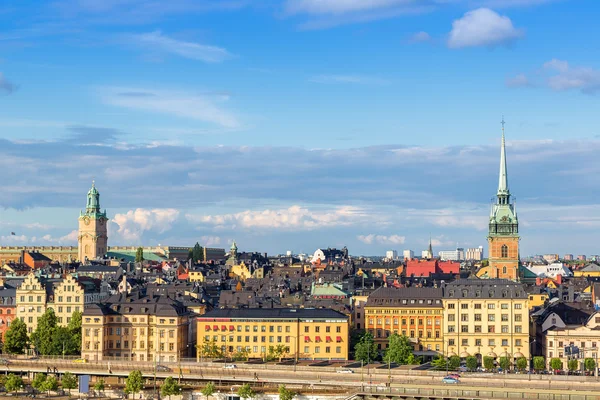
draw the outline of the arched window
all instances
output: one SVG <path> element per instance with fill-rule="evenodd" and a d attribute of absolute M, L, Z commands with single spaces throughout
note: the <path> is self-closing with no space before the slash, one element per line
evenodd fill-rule
<path fill-rule="evenodd" d="M 88 254 L 89 252 L 89 245 L 86 244 L 85 247 L 85 254 Z"/>
<path fill-rule="evenodd" d="M 503 258 L 507 258 L 508 256 L 508 246 L 506 245 L 502 245 L 501 250 L 501 257 Z"/>
<path fill-rule="evenodd" d="M 505 265 L 502 270 L 504 275 L 505 274 L 507 273 L 507 268 Z"/>

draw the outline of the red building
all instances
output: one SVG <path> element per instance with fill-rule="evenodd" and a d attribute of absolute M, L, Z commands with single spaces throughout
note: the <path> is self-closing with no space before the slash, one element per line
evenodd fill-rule
<path fill-rule="evenodd" d="M 425 261 L 419 260 L 408 260 L 406 264 L 405 275 L 407 277 L 428 277 L 437 274 L 459 274 L 460 270 L 460 264 L 452 261 L 441 261 L 437 260 L 429 260 Z"/>
<path fill-rule="evenodd" d="M 51 259 L 40 253 L 36 251 L 34 252 L 24 252 L 23 259 L 24 264 L 28 266 L 33 269 L 38 269 L 47 267 L 51 263 Z"/>
<path fill-rule="evenodd" d="M 8 289 L 4 287 L 2 281 L 2 288 L 0 288 L 0 342 L 4 343 L 4 338 L 7 330 L 15 317 L 16 319 L 16 289 Z"/>

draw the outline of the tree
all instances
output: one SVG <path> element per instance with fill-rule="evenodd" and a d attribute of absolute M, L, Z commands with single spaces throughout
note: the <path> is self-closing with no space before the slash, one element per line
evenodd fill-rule
<path fill-rule="evenodd" d="M 233 361 L 246 361 L 248 360 L 249 352 L 246 348 L 242 348 L 238 351 L 237 351 L 231 355 Z"/>
<path fill-rule="evenodd" d="M 296 393 L 286 388 L 286 386 L 282 384 L 283 385 L 280 385 L 278 390 L 279 394 L 279 400 L 292 400 L 296 394 Z"/>
<path fill-rule="evenodd" d="M 11 373 L 8 376 L 5 383 L 5 387 L 8 392 L 15 392 L 15 393 L 24 386 L 23 381 L 21 377 Z"/>
<path fill-rule="evenodd" d="M 535 356 L 533 359 L 533 366 L 534 370 L 539 371 L 545 370 L 546 366 L 545 358 L 541 356 Z"/>
<path fill-rule="evenodd" d="M 15 318 L 12 322 L 10 326 L 5 335 L 4 347 L 4 351 L 10 354 L 24 354 L 26 348 L 28 343 L 27 328 L 26 324 L 18 318 Z"/>
<path fill-rule="evenodd" d="M 69 390 L 69 394 L 71 390 L 77 388 L 78 383 L 77 381 L 77 377 L 71 373 L 69 372 L 65 372 L 62 377 L 61 384 L 63 388 Z"/>
<path fill-rule="evenodd" d="M 200 353 L 202 357 L 211 358 L 221 358 L 224 356 L 222 351 L 220 347 L 218 346 L 214 340 L 209 341 L 203 344 L 200 349 Z"/>
<path fill-rule="evenodd" d="M 478 362 L 477 357 L 473 356 L 470 356 L 466 358 L 466 367 L 471 371 L 472 371 L 476 370 L 478 366 Z"/>
<path fill-rule="evenodd" d="M 562 370 L 563 368 L 563 363 L 561 359 L 559 358 L 552 358 L 550 362 L 550 366 L 552 370 L 556 371 L 557 370 Z"/>
<path fill-rule="evenodd" d="M 408 338 L 408 337 L 394 333 L 389 338 L 388 348 L 386 350 L 384 358 L 383 358 L 385 362 L 390 363 L 392 362 L 401 365 L 410 364 L 414 361 L 413 348 Z"/>
<path fill-rule="evenodd" d="M 494 369 L 494 359 L 493 357 L 485 356 L 483 358 L 483 364 L 484 368 L 488 371 L 490 371 Z"/>
<path fill-rule="evenodd" d="M 595 360 L 591 358 L 585 358 L 584 363 L 584 367 L 587 371 L 591 371 L 590 372 L 595 370 L 596 364 Z"/>
<path fill-rule="evenodd" d="M 287 346 L 283 345 L 277 345 L 275 346 L 270 346 L 267 358 L 271 360 L 278 359 L 280 363 L 282 361 L 281 360 L 286 353 L 289 352 L 286 350 L 288 350 Z"/>
<path fill-rule="evenodd" d="M 208 382 L 206 386 L 201 390 L 201 393 L 206 396 L 206 399 L 208 400 L 209 396 L 212 396 L 215 392 L 215 384 L 212 382 Z"/>
<path fill-rule="evenodd" d="M 526 358 L 525 357 L 521 357 L 516 360 L 516 366 L 519 371 L 523 371 L 528 368 L 527 367 L 528 363 Z"/>
<path fill-rule="evenodd" d="M 51 348 L 50 355 L 58 355 L 62 356 L 67 355 L 79 355 L 81 347 L 81 335 L 71 331 L 67 327 L 57 326 L 51 338 L 52 347 Z"/>
<path fill-rule="evenodd" d="M 59 344 L 62 351 L 62 343 L 58 344 L 53 343 L 53 339 L 57 326 L 57 318 L 52 308 L 48 308 L 44 314 L 39 319 L 37 328 L 31 335 L 31 341 L 39 353 L 43 355 L 55 355 Z"/>
<path fill-rule="evenodd" d="M 45 390 L 44 387 L 47 377 L 47 375 L 43 373 L 37 373 L 31 383 L 31 386 L 35 389 L 41 392 Z"/>
<path fill-rule="evenodd" d="M 43 384 L 43 388 L 48 394 L 49 395 L 51 391 L 57 391 L 59 387 L 59 384 L 57 378 L 53 376 L 48 376 Z"/>
<path fill-rule="evenodd" d="M 460 357 L 456 355 L 449 357 L 448 369 L 455 370 L 460 366 Z"/>
<path fill-rule="evenodd" d="M 354 346 L 355 354 L 355 360 L 360 361 L 367 363 L 376 359 L 378 355 L 377 345 L 375 344 L 373 336 L 370 332 L 365 332 L 361 337 L 359 342 Z"/>
<path fill-rule="evenodd" d="M 499 365 L 503 370 L 507 370 L 510 368 L 511 364 L 511 362 L 509 358 L 507 357 L 500 357 L 499 361 Z"/>
<path fill-rule="evenodd" d="M 443 355 L 439 354 L 438 357 L 437 357 L 431 361 L 431 364 L 435 369 L 440 370 L 445 369 L 448 361 Z"/>
<path fill-rule="evenodd" d="M 169 400 L 171 395 L 176 395 L 180 394 L 181 390 L 181 387 L 173 377 L 167 377 L 161 387 L 161 394 L 164 396 L 169 396 Z"/>
<path fill-rule="evenodd" d="M 100 379 L 95 383 L 94 387 L 94 391 L 95 390 L 101 393 L 102 392 L 104 391 L 105 387 L 104 383 L 104 379 Z"/>
<path fill-rule="evenodd" d="M 141 371 L 135 370 L 130 372 L 126 381 L 126 385 L 124 391 L 127 394 L 131 393 L 135 395 L 141 391 L 143 387 L 143 379 Z"/>
<path fill-rule="evenodd" d="M 135 262 L 138 263 L 142 263 L 144 260 L 144 252 L 143 247 L 138 247 L 136 251 Z"/>
<path fill-rule="evenodd" d="M 192 259 L 194 263 L 199 263 L 197 262 L 203 261 L 204 257 L 203 250 L 197 241 L 192 250 Z"/>
<path fill-rule="evenodd" d="M 248 383 L 245 383 L 239 388 L 237 393 L 242 399 L 253 398 L 256 394 L 256 393 Z"/>
<path fill-rule="evenodd" d="M 572 359 L 568 361 L 568 368 L 571 372 L 575 371 L 579 369 L 579 361 L 576 359 Z"/>

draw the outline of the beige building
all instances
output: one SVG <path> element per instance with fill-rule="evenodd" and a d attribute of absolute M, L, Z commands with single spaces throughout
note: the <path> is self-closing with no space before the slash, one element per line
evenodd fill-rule
<path fill-rule="evenodd" d="M 28 333 L 32 333 L 37 327 L 38 319 L 45 313 L 46 309 L 47 296 L 45 288 L 38 278 L 33 273 L 29 273 L 21 284 L 16 290 L 17 312 L 17 317 L 27 324 Z"/>
<path fill-rule="evenodd" d="M 84 310 L 82 321 L 82 358 L 89 360 L 101 360 L 113 357 L 138 361 L 174 362 L 189 355 L 191 351 L 189 347 L 189 313 L 183 304 L 166 296 L 146 296 L 136 292 L 132 294 L 121 293 L 108 298 L 104 303 L 91 305 Z"/>
<path fill-rule="evenodd" d="M 484 356 L 495 358 L 507 357 L 512 360 L 522 357 L 530 358 L 529 345 L 529 316 L 528 295 L 525 291 L 523 285 L 506 279 L 460 279 L 444 286 L 444 329 L 445 355 L 450 356 L 457 355 L 463 358 L 470 356 L 476 356 L 481 364 Z"/>
<path fill-rule="evenodd" d="M 87 203 L 85 212 L 82 211 L 79 218 L 78 253 L 78 258 L 80 261 L 91 260 L 104 256 L 108 250 L 107 239 L 107 225 L 108 219 L 106 215 L 106 211 L 102 212 L 100 206 L 99 193 L 93 184 L 87 195 Z"/>
<path fill-rule="evenodd" d="M 68 325 L 74 312 L 83 312 L 84 308 L 85 296 L 84 290 L 74 277 L 69 274 L 60 282 L 56 284 L 52 295 L 48 300 L 47 307 L 49 308 L 53 308 L 58 320 L 58 324 L 64 326 Z"/>
<path fill-rule="evenodd" d="M 546 360 L 549 368 L 551 358 L 561 358 L 563 365 L 563 369 L 567 369 L 568 366 L 569 352 L 572 345 L 578 351 L 570 357 L 580 360 L 580 364 L 578 369 L 582 369 L 581 363 L 587 358 L 591 358 L 598 364 L 600 353 L 599 349 L 600 345 L 600 312 L 595 312 L 584 325 L 569 325 L 562 327 L 555 327 L 547 330 L 544 338 L 545 342 Z M 564 348 L 569 346 L 569 350 Z"/>

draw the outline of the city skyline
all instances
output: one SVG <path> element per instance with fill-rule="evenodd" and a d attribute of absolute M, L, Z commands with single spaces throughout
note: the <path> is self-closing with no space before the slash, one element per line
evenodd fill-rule
<path fill-rule="evenodd" d="M 594 236 L 600 224 L 596 175 L 600 145 L 594 117 L 600 78 L 596 53 L 594 13 L 600 6 L 593 1 L 426 1 L 394 1 L 374 2 L 294 0 L 258 4 L 243 1 L 191 2 L 176 0 L 153 8 L 145 0 L 108 1 L 99 6 L 75 0 L 42 4 L 32 1 L 0 8 L 0 150 L 3 172 L 0 178 L 0 245 L 77 245 L 77 216 L 85 204 L 85 194 L 95 178 L 109 219 L 109 245 L 206 245 L 225 248 L 235 238 L 242 250 L 311 252 L 318 247 L 348 247 L 353 254 L 377 255 L 391 249 L 425 250 L 431 234 L 435 250 L 485 246 L 491 197 L 496 193 L 500 119 L 505 114 L 511 193 L 515 196 L 520 219 L 521 255 L 552 253 L 597 254 Z M 571 26 L 568 31 L 548 27 Z"/>

